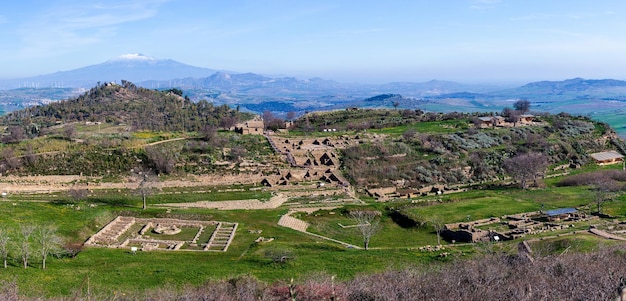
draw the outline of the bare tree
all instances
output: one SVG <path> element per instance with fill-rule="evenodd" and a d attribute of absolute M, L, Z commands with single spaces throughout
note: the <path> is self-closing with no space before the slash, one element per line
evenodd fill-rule
<path fill-rule="evenodd" d="M 525 189 L 528 188 L 528 181 L 531 180 L 537 185 L 537 179 L 540 174 L 544 172 L 548 165 L 547 157 L 544 154 L 532 152 L 530 153 L 521 154 L 507 159 L 503 162 L 503 169 L 514 179 L 520 184 L 521 188 Z"/>
<path fill-rule="evenodd" d="M 7 269 L 8 263 L 8 254 L 9 244 L 10 238 L 9 233 L 6 229 L 0 228 L 0 256 L 2 256 L 3 262 L 3 267 Z"/>
<path fill-rule="evenodd" d="M 206 124 L 200 128 L 199 133 L 200 137 L 204 140 L 208 142 L 212 142 L 217 136 L 217 128 L 212 125 Z"/>
<path fill-rule="evenodd" d="M 46 269 L 46 262 L 48 255 L 53 254 L 58 254 L 64 241 L 57 235 L 55 226 L 47 225 L 49 226 L 41 226 L 36 229 L 34 233 L 34 237 L 37 244 L 38 250 L 38 254 L 42 261 L 42 269 Z"/>
<path fill-rule="evenodd" d="M 445 225 L 440 217 L 436 216 L 432 216 L 431 218 L 430 216 L 429 222 L 435 231 L 437 235 L 437 245 L 441 245 L 441 233 L 444 229 Z"/>
<path fill-rule="evenodd" d="M 143 170 L 133 174 L 133 178 L 134 178 L 136 182 L 139 182 L 136 192 L 141 196 L 142 200 L 142 208 L 143 210 L 147 209 L 147 197 L 153 193 L 157 189 L 156 184 L 158 180 L 156 176 L 152 172 L 151 170 Z"/>
<path fill-rule="evenodd" d="M 12 126 L 8 128 L 8 130 L 9 134 L 2 137 L 2 139 L 1 139 L 3 143 L 17 143 L 21 141 L 26 138 L 26 134 L 23 128 L 18 126 Z"/>
<path fill-rule="evenodd" d="M 75 138 L 76 138 L 76 134 L 77 132 L 75 124 L 71 123 L 73 124 L 66 124 L 63 129 L 63 136 L 66 140 L 71 141 Z"/>
<path fill-rule="evenodd" d="M 619 190 L 617 183 L 613 180 L 606 177 L 602 174 L 598 174 L 593 181 L 594 182 L 592 185 L 595 191 L 595 200 L 597 208 L 597 211 L 600 215 L 602 212 L 602 204 L 610 200 L 615 196 L 615 192 Z"/>
<path fill-rule="evenodd" d="M 3 149 L 0 155 L 1 156 L 3 165 L 3 169 L 9 170 L 13 170 L 18 169 L 22 166 L 20 159 L 16 157 L 13 149 L 14 148 L 8 147 L 4 149 Z"/>
<path fill-rule="evenodd" d="M 25 153 L 24 157 L 26 164 L 28 164 L 30 166 L 34 166 L 37 162 L 38 158 L 37 155 L 34 150 L 32 144 L 28 143 L 30 144 L 27 144 Z"/>
<path fill-rule="evenodd" d="M 268 110 L 265 110 L 263 113 L 262 117 L 264 124 L 265 129 L 267 129 L 267 128 L 270 124 L 276 118 L 272 112 Z"/>
<path fill-rule="evenodd" d="M 294 111 L 290 111 L 286 113 L 286 118 L 288 121 L 292 121 L 294 120 L 296 116 L 296 112 Z"/>
<path fill-rule="evenodd" d="M 349 213 L 350 218 L 352 218 L 357 224 L 357 228 L 362 235 L 364 248 L 365 250 L 369 250 L 369 244 L 372 236 L 380 230 L 379 218 L 381 214 L 379 211 L 367 210 L 356 210 Z"/>
<path fill-rule="evenodd" d="M 227 130 L 231 128 L 236 125 L 238 121 L 238 117 L 236 116 L 224 116 L 219 119 L 219 125 L 225 130 Z"/>
<path fill-rule="evenodd" d="M 503 109 L 502 114 L 505 118 L 506 123 L 507 122 L 510 122 L 514 124 L 515 127 L 520 120 L 521 118 L 521 112 L 517 110 L 513 110 L 513 109 L 506 107 L 508 108 Z"/>
<path fill-rule="evenodd" d="M 20 226 L 18 234 L 18 239 L 15 243 L 16 249 L 25 269 L 28 267 L 28 263 L 33 251 L 32 248 L 32 235 L 35 230 L 35 226 L 31 224 L 24 224 Z"/>

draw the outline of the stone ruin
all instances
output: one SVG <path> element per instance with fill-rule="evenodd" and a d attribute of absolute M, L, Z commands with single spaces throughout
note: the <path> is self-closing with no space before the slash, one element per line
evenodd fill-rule
<path fill-rule="evenodd" d="M 447 241 L 462 242 L 482 242 L 494 240 L 494 236 L 498 236 L 498 240 L 509 240 L 521 238 L 528 234 L 536 234 L 544 232 L 560 230 L 569 228 L 576 222 L 595 218 L 597 217 L 590 217 L 581 212 L 567 213 L 557 219 L 553 216 L 542 211 L 536 211 L 504 216 L 500 218 L 493 217 L 491 218 L 465 222 L 448 224 L 445 225 L 442 235 Z M 497 224 L 504 225 L 508 230 L 504 231 L 485 230 L 479 228 L 490 224 Z"/>
<path fill-rule="evenodd" d="M 180 233 L 182 230 L 175 225 L 165 225 L 157 224 L 153 230 L 152 231 L 157 234 L 170 235 L 174 235 Z"/>
<path fill-rule="evenodd" d="M 85 246 L 93 246 L 113 248 L 136 248 L 143 251 L 158 250 L 212 251 L 226 251 L 234 238 L 238 223 L 215 221 L 204 221 L 158 218 L 141 218 L 118 216 L 85 242 Z M 195 235 L 187 237 L 181 234 L 183 228 L 196 228 Z M 203 233 L 214 229 L 206 241 L 200 241 Z M 153 234 L 160 237 L 154 239 Z"/>

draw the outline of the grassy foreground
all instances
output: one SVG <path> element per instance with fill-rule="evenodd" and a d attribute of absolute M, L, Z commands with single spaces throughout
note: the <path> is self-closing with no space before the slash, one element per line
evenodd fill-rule
<path fill-rule="evenodd" d="M 8 269 L 0 269 L 0 280 L 17 281 L 22 293 L 29 296 L 53 296 L 84 295 L 88 286 L 92 293 L 121 295 L 162 288 L 181 288 L 201 285 L 207 281 L 249 275 L 268 283 L 298 279 L 320 272 L 336 276 L 340 280 L 351 279 L 362 274 L 466 258 L 495 249 L 514 253 L 516 242 L 493 245 L 451 245 L 444 242 L 448 256 L 441 257 L 439 252 L 421 252 L 418 247 L 437 244 L 437 236 L 428 219 L 435 216 L 445 223 L 496 216 L 551 208 L 593 206 L 593 192 L 587 187 L 558 187 L 549 181 L 545 189 L 524 190 L 508 187 L 429 197 L 418 200 L 398 200 L 386 203 L 369 202 L 367 207 L 386 213 L 397 209 L 425 223 L 417 227 L 403 227 L 387 214 L 381 216 L 381 229 L 372 239 L 369 251 L 348 248 L 277 225 L 278 220 L 288 209 L 249 211 L 240 210 L 222 211 L 207 209 L 171 209 L 157 208 L 155 204 L 172 201 L 193 192 L 183 191 L 174 195 L 167 193 L 151 196 L 152 203 L 147 210 L 140 210 L 139 197 L 123 191 L 97 194 L 82 202 L 70 202 L 58 196 L 48 199 L 34 194 L 31 201 L 9 197 L 0 202 L 0 212 L 9 217 L 0 220 L 2 229 L 18 229 L 21 224 L 52 225 L 58 226 L 58 233 L 70 242 L 82 242 L 117 215 L 129 215 L 141 217 L 172 217 L 186 219 L 219 220 L 240 223 L 236 236 L 227 252 L 151 251 L 134 254 L 125 249 L 86 248 L 75 257 L 49 258 L 46 271 L 40 268 L 40 259 L 33 257 L 29 268 L 24 270 L 13 252 Z M 358 245 L 363 241 L 356 229 L 341 227 L 355 223 L 343 214 L 345 209 L 336 209 L 297 216 L 310 224 L 309 231 Z M 593 250 L 607 243 L 589 235 L 568 235 L 552 240 L 542 240 L 534 245 L 547 252 L 578 251 Z M 603 204 L 605 211 L 617 216 L 626 214 L 623 197 Z M 251 191 L 241 193 L 240 198 L 266 197 L 265 192 Z M 286 262 L 277 262 L 269 255 L 277 252 L 287 254 L 289 258 Z M 259 236 L 275 239 L 269 243 L 255 243 Z M 218 194 L 210 199 L 216 201 L 232 199 Z M 588 223 L 575 228 L 584 229 Z M 199 195 L 188 200 L 198 200 Z M 212 190 L 202 186 L 203 191 Z"/>

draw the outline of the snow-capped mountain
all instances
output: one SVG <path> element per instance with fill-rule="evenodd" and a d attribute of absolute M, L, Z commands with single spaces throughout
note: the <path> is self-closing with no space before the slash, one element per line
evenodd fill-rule
<path fill-rule="evenodd" d="M 136 53 L 134 54 L 126 54 L 109 60 L 103 63 L 66 71 L 26 78 L 4 81 L 0 82 L 0 89 L 9 89 L 27 86 L 32 86 L 41 88 L 46 87 L 87 88 L 93 87 L 98 82 L 119 82 L 122 80 L 127 80 L 133 82 L 138 82 L 150 80 L 167 80 L 171 79 L 192 77 L 199 78 L 208 77 L 217 71 L 207 68 L 197 67 L 185 64 L 169 59 L 159 59 L 141 54 Z"/>

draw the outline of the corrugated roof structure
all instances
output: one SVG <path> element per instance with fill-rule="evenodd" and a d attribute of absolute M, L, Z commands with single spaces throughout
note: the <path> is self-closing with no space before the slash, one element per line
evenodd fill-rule
<path fill-rule="evenodd" d="M 545 211 L 546 215 L 551 216 L 558 216 L 560 215 L 574 213 L 578 211 L 574 208 L 558 208 L 560 209 L 549 210 Z"/>
<path fill-rule="evenodd" d="M 618 159 L 622 159 L 624 156 L 621 154 L 615 151 L 605 151 L 607 152 L 603 152 L 593 153 L 589 155 L 595 160 L 598 161 L 609 161 Z"/>

